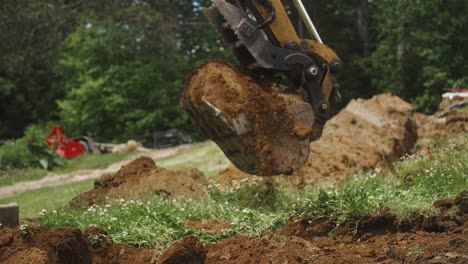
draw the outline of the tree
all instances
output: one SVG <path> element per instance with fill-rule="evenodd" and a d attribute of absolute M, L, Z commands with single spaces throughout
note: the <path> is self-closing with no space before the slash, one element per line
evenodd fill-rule
<path fill-rule="evenodd" d="M 1 0 L 0 5 L 0 35 L 3 41 L 0 42 L 0 139 L 20 137 L 27 125 L 58 118 L 56 100 L 62 98 L 66 91 L 59 85 L 55 85 L 61 77 L 54 73 L 54 69 L 61 44 L 66 37 L 74 30 L 81 17 L 91 15 L 98 17 L 112 16 L 116 11 L 130 7 L 138 3 L 148 5 L 168 15 L 161 25 L 174 30 L 177 23 L 177 0 L 150 0 L 146 1 L 124 0 L 82 0 L 78 1 L 62 0 Z"/>
<path fill-rule="evenodd" d="M 215 29 L 214 25 L 209 24 L 207 18 L 203 15 L 202 10 L 203 7 L 209 7 L 211 4 L 211 0 L 181 0 L 179 12 L 179 26 L 177 30 L 178 34 L 178 42 L 181 49 L 189 59 L 189 63 L 194 67 L 198 66 L 212 59 L 225 59 L 233 63 L 236 63 L 232 51 L 224 45 L 223 40 L 220 39 Z"/>
<path fill-rule="evenodd" d="M 70 7 L 60 0 L 34 1 L 21 1 L 5 0 L 0 2 L 0 35 L 3 41 L 0 42 L 0 138 L 12 138 L 21 136 L 26 125 L 36 121 L 46 120 L 54 116 L 55 104 L 55 98 L 63 95 L 62 91 L 54 89 L 51 86 L 55 79 L 52 70 L 55 60 L 58 47 L 70 30 L 75 16 L 71 11 Z"/>
<path fill-rule="evenodd" d="M 464 60 L 468 55 L 468 50 L 464 47 L 468 41 L 468 35 L 463 33 L 468 22 L 466 15 L 468 8 L 466 1 L 458 0 L 445 1 L 441 0 L 414 1 L 404 0 L 381 0 L 372 2 L 372 6 L 375 10 L 375 19 L 377 20 L 378 44 L 369 61 L 369 73 L 372 77 L 373 83 L 380 91 L 391 92 L 413 102 L 417 110 L 428 112 L 436 110 L 440 96 L 445 88 L 464 86 L 468 85 L 468 66 Z"/>
<path fill-rule="evenodd" d="M 56 68 L 63 81 L 59 84 L 68 92 L 63 100 L 59 100 L 60 114 L 63 125 L 70 134 L 82 134 L 90 131 L 97 140 L 126 140 L 152 131 L 184 126 L 186 117 L 178 104 L 188 66 L 185 56 L 177 52 L 175 45 L 175 32 L 165 24 L 168 13 L 164 14 L 150 5 L 142 2 L 120 10 L 111 17 L 89 17 L 83 19 L 75 32 L 69 35 L 65 42 Z"/>

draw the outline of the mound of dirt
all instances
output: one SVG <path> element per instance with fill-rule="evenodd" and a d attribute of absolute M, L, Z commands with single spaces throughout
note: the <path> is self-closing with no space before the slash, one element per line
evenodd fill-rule
<path fill-rule="evenodd" d="M 157 263 L 166 264 L 175 264 L 179 263 L 190 264 L 201 264 L 205 263 L 206 255 L 206 251 L 202 243 L 195 237 L 191 236 L 187 236 L 177 241 L 169 248 L 164 251 L 159 258 Z"/>
<path fill-rule="evenodd" d="M 136 248 L 126 245 L 121 245 L 113 244 L 103 229 L 86 230 L 83 234 L 79 229 L 66 227 L 50 230 L 44 227 L 31 227 L 22 231 L 18 229 L 2 229 L 0 236 L 0 263 L 9 264 L 30 264 L 73 263 L 80 264 L 93 263 L 97 264 L 112 263 L 150 263 L 156 252 L 146 249 Z"/>
<path fill-rule="evenodd" d="M 415 118 L 418 128 L 418 134 L 420 138 L 443 138 L 447 139 L 452 137 L 455 135 L 459 135 L 468 132 L 468 109 L 463 111 L 457 111 L 445 112 L 441 117 L 439 113 L 430 116 L 419 113 L 415 113 Z"/>
<path fill-rule="evenodd" d="M 445 127 L 444 132 L 450 135 L 453 134 L 457 134 L 464 133 L 468 132 L 468 111 L 464 111 L 466 112 L 455 112 L 448 114 L 445 120 Z"/>
<path fill-rule="evenodd" d="M 73 206 L 89 205 L 102 202 L 109 198 L 124 198 L 133 199 L 154 194 L 161 196 L 181 196 L 193 198 L 198 198 L 204 195 L 204 188 L 208 183 L 202 172 L 196 169 L 187 169 L 176 171 L 171 171 L 157 166 L 151 158 L 145 157 L 139 157 L 121 168 L 114 177 L 108 175 L 104 175 L 99 179 L 95 181 L 93 190 L 86 192 L 74 198 L 70 204 Z"/>
<path fill-rule="evenodd" d="M 183 105 L 192 118 L 201 128 L 206 135 L 217 143 L 226 155 L 237 167 L 246 172 L 259 175 L 290 174 L 305 163 L 309 150 L 310 137 L 314 120 L 314 116 L 311 106 L 305 102 L 301 96 L 290 93 L 279 92 L 278 84 L 267 80 L 257 80 L 240 72 L 232 66 L 222 61 L 212 61 L 197 69 L 193 72 L 183 94 Z"/>
<path fill-rule="evenodd" d="M 386 166 L 397 160 L 403 155 L 411 151 L 418 137 L 416 125 L 412 117 L 412 108 L 410 104 L 397 97 L 387 94 L 380 94 L 368 100 L 359 99 L 351 101 L 340 113 L 327 122 L 322 137 L 310 144 L 310 153 L 306 165 L 294 172 L 292 176 L 283 177 L 279 180 L 285 181 L 297 186 L 323 181 L 327 183 L 333 183 L 356 171 L 377 166 Z M 234 168 L 229 168 L 218 175 L 215 180 L 220 183 L 224 183 L 245 178 L 246 174 L 238 171 Z"/>

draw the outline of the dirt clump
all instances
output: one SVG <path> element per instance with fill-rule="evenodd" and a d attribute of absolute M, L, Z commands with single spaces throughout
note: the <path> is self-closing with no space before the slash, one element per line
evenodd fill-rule
<path fill-rule="evenodd" d="M 3 229 L 0 234 L 0 263 L 40 263 L 49 264 L 58 263 L 62 264 L 67 263 L 75 263 L 79 264 L 92 263 L 98 264 L 111 263 L 149 263 L 153 259 L 154 253 L 152 250 L 137 248 L 127 245 L 119 245 L 112 242 L 105 231 L 99 228 L 94 228 L 87 230 L 83 233 L 78 228 L 65 227 L 57 228 L 50 230 L 44 227 L 29 227 L 23 230 L 17 229 Z"/>
<path fill-rule="evenodd" d="M 468 132 L 468 111 L 464 111 L 466 112 L 456 112 L 448 114 L 445 120 L 445 129 L 446 133 L 451 134 L 457 134 L 464 133 Z"/>
<path fill-rule="evenodd" d="M 52 230 L 42 227 L 27 227 L 22 230 L 18 229 L 2 229 L 0 237 L 0 263 L 23 263 L 30 261 L 29 263 L 91 263 L 92 258 L 85 241 L 80 230 L 76 228 L 65 227 Z"/>
<path fill-rule="evenodd" d="M 186 236 L 177 241 L 170 247 L 164 251 L 158 259 L 157 263 L 164 264 L 175 264 L 179 263 L 190 264 L 201 264 L 205 263 L 206 255 L 206 251 L 203 245 L 197 237 L 191 236 Z"/>
<path fill-rule="evenodd" d="M 194 70 L 183 93 L 183 105 L 191 117 L 201 128 L 206 135 L 217 143 L 229 159 L 239 168 L 248 173 L 260 175 L 290 174 L 305 163 L 309 150 L 309 136 L 312 132 L 314 117 L 311 106 L 298 94 L 280 92 L 275 83 L 264 80 L 258 80 L 253 77 L 246 75 L 232 66 L 222 61 L 212 61 Z"/>
<path fill-rule="evenodd" d="M 254 180 L 255 176 L 244 172 L 238 169 L 233 165 L 229 165 L 227 168 L 221 171 L 217 175 L 212 178 L 215 182 L 223 186 L 226 186 L 231 184 L 234 182 L 248 181 L 250 182 Z"/>
<path fill-rule="evenodd" d="M 449 139 L 455 135 L 459 135 L 468 132 L 468 110 L 461 110 L 459 111 L 454 111 L 439 113 L 430 116 L 419 113 L 415 113 L 415 119 L 417 123 L 418 129 L 418 134 L 420 138 L 428 138 Z"/>
<path fill-rule="evenodd" d="M 145 157 L 140 157 L 121 168 L 114 177 L 107 175 L 103 175 L 100 179 L 96 180 L 93 189 L 78 196 L 73 199 L 70 204 L 73 206 L 90 205 L 102 202 L 108 199 L 123 198 L 133 199 L 150 195 L 167 196 L 181 196 L 193 198 L 198 198 L 204 196 L 204 188 L 208 183 L 202 172 L 196 169 L 187 169 L 176 171 L 171 171 L 157 166 L 151 158 Z"/>
<path fill-rule="evenodd" d="M 208 244 L 206 247 L 208 251 L 206 263 L 311 263 L 318 258 L 319 248 L 312 243 L 303 239 L 296 237 L 283 238 L 278 236 L 270 239 L 262 238 L 254 238 L 242 236 L 232 238 L 223 240 L 215 244 Z"/>

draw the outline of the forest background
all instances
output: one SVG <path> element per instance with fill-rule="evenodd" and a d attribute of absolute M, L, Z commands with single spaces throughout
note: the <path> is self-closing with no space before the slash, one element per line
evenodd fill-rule
<path fill-rule="evenodd" d="M 210 5 L 210 0 L 1 0 L 0 5 L 0 131 L 0 140 L 16 139 L 22 137 L 30 131 L 50 129 L 52 123 L 60 124 L 68 136 L 90 135 L 96 140 L 104 142 L 125 141 L 130 138 L 144 141 L 151 132 L 177 128 L 197 136 L 197 131 L 180 106 L 180 96 L 190 70 L 213 58 L 223 58 L 235 63 L 231 53 L 217 37 L 215 32 L 201 13 L 201 7 Z M 336 112 L 352 98 L 367 98 L 377 93 L 390 92 L 412 103 L 417 111 L 428 113 L 436 110 L 442 93 L 450 88 L 467 86 L 468 82 L 468 47 L 468 0 L 305 0 L 305 4 L 324 42 L 338 53 L 345 65 L 339 80 L 343 101 L 334 108 Z M 283 0 L 300 35 L 309 38 L 290 0 Z"/>

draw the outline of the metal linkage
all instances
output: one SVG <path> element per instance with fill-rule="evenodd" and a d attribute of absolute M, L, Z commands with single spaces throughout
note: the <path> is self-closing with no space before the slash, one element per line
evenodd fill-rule
<path fill-rule="evenodd" d="M 323 42 L 318 33 L 311 19 L 302 2 L 302 0 L 293 0 L 294 3 L 302 19 L 305 24 L 311 35 L 313 35 L 316 40 L 323 44 Z"/>
<path fill-rule="evenodd" d="M 260 3 L 270 10 L 271 11 L 270 16 L 269 18 L 259 25 L 259 28 L 262 29 L 267 26 L 274 22 L 274 21 L 276 17 L 276 12 L 274 7 L 272 3 L 268 0 L 260 0 Z"/>

